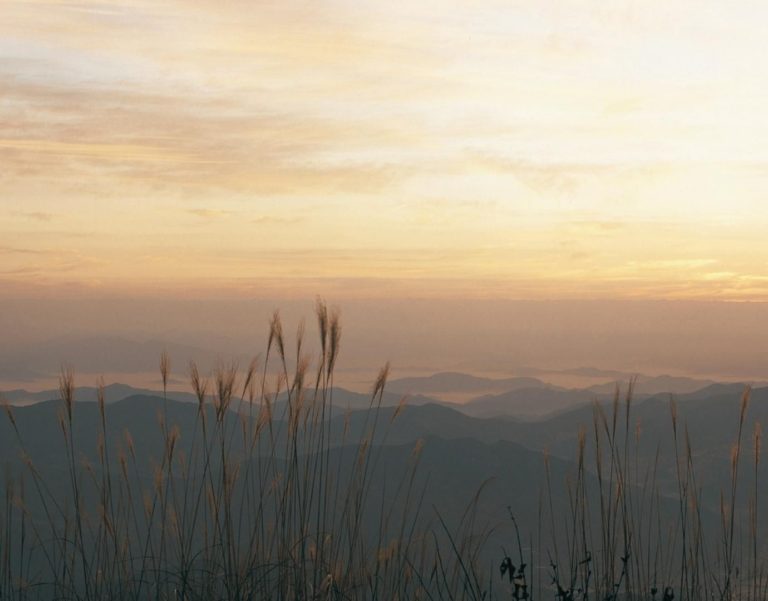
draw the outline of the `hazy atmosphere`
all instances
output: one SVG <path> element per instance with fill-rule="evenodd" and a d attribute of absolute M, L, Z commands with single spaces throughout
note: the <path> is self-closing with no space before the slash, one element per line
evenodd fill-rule
<path fill-rule="evenodd" d="M 103 601 L 493 601 L 766 601 L 768 597 L 768 466 L 762 458 L 762 423 L 768 423 L 768 69 L 765 54 L 768 2 L 630 0 L 356 0 L 0 0 L 0 553 L 0 599 Z"/>
<path fill-rule="evenodd" d="M 767 190 L 768 118 L 763 110 L 767 77 L 759 60 L 768 8 L 748 1 L 722 9 L 716 2 L 619 2 L 358 3 L 121 1 L 8 0 L 0 6 L 0 87 L 0 274 L 4 349 L 70 337 L 112 337 L 211 347 L 212 352 L 246 351 L 275 306 L 296 316 L 309 313 L 317 294 L 341 308 L 352 339 L 345 345 L 355 365 L 372 368 L 389 358 L 398 369 L 456 367 L 492 371 L 602 364 L 615 369 L 705 373 L 760 379 L 765 361 L 766 306 L 733 304 L 768 300 Z M 49 370 L 51 364 L 30 355 L 26 375 Z"/>
<path fill-rule="evenodd" d="M 531 375 L 531 368 L 564 370 L 589 366 L 632 373 L 685 375 L 752 382 L 768 380 L 768 307 L 761 303 L 731 303 L 672 301 L 619 301 L 415 299 L 356 300 L 339 297 L 335 304 L 340 307 L 344 330 L 338 377 L 345 386 L 368 389 L 377 369 L 386 361 L 391 361 L 395 375 L 410 375 L 452 370 L 489 375 Z M 99 373 L 114 374 L 113 378 L 141 385 L 158 384 L 157 357 L 165 348 L 180 369 L 192 358 L 212 367 L 218 360 L 240 359 L 246 365 L 251 355 L 262 352 L 272 310 L 279 307 L 289 332 L 303 320 L 312 321 L 314 300 L 224 300 L 84 298 L 0 300 L 0 325 L 5 343 L 0 349 L 0 380 L 6 388 L 21 387 L 38 389 L 54 382 L 62 362 L 88 374 L 83 383 L 93 384 Z M 556 384 L 581 384 L 578 379 L 559 377 Z M 596 379 L 601 382 L 613 379 L 609 376 Z"/>

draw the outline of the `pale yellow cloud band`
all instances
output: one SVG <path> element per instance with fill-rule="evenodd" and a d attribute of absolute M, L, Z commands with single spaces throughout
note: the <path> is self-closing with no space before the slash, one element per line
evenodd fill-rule
<path fill-rule="evenodd" d="M 367 3 L 219 2 L 84 0 L 9 0 L 0 9 L 0 120 L 0 278 L 7 290 L 66 289 L 199 291 L 221 288 L 229 294 L 333 292 L 342 295 L 498 296 L 533 298 L 614 297 L 768 299 L 768 114 L 764 111 L 768 70 L 760 59 L 768 7 L 758 3 L 677 2 L 612 3 L 592 1 Z"/>

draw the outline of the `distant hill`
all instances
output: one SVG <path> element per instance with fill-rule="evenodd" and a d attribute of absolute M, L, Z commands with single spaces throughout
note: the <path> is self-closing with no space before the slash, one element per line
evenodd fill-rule
<path fill-rule="evenodd" d="M 559 412 L 572 410 L 584 405 L 591 405 L 594 401 L 603 402 L 611 399 L 618 387 L 620 395 L 624 395 L 628 387 L 628 381 L 620 381 L 581 389 L 568 389 L 552 387 L 525 388 L 512 390 L 497 394 L 487 394 L 471 399 L 462 405 L 456 405 L 457 409 L 473 417 L 511 417 L 529 419 L 544 418 Z M 716 383 L 705 384 L 706 381 L 661 376 L 653 378 L 638 379 L 633 395 L 635 402 L 654 396 L 675 394 L 682 399 L 703 399 L 718 394 L 728 394 L 739 395 L 745 385 L 733 383 L 726 384 Z M 675 392 L 683 389 L 684 393 Z"/>
<path fill-rule="evenodd" d="M 605 399 L 606 395 L 597 393 L 589 389 L 579 389 L 571 390 L 548 388 L 523 388 L 498 394 L 484 395 L 471 400 L 460 407 L 461 411 L 473 417 L 500 417 L 507 416 L 523 418 L 541 418 L 559 411 L 572 409 L 580 405 L 587 404 L 599 399 Z"/>
<path fill-rule="evenodd" d="M 377 435 L 371 441 L 371 468 L 367 493 L 374 500 L 366 517 L 369 531 L 376 532 L 381 516 L 377 509 L 388 506 L 396 521 L 398 510 L 403 510 L 409 522 L 438 524 L 438 514 L 452 530 L 452 536 L 460 536 L 459 525 L 490 532 L 483 561 L 499 562 L 502 547 L 512 548 L 515 538 L 508 510 L 519 518 L 524 537 L 540 535 L 551 541 L 548 522 L 537 524 L 547 477 L 553 484 L 552 506 L 556 515 L 566 514 L 570 505 L 565 483 L 572 479 L 576 469 L 572 458 L 546 457 L 540 449 L 526 448 L 517 439 L 524 424 L 472 418 L 444 406 L 430 404 L 405 408 L 394 420 L 395 407 L 385 407 L 378 415 Z M 127 449 L 126 432 L 130 433 L 136 456 L 135 478 L 151 484 L 153 471 L 165 449 L 158 418 L 166 414 L 169 427 L 179 426 L 179 449 L 186 451 L 201 431 L 197 406 L 150 396 L 136 395 L 107 406 L 107 445 L 116 474 L 118 449 Z M 14 409 L 15 420 L 30 457 L 52 491 L 68 491 L 67 460 L 57 417 L 62 403 L 51 401 Z M 359 442 L 367 437 L 374 415 L 358 410 L 347 417 L 333 418 L 331 425 L 330 472 L 343 476 L 359 462 Z M 78 403 L 74 410 L 73 431 L 78 457 L 98 467 L 99 409 L 94 403 Z M 4 414 L 0 413 L 0 455 L 12 471 L 23 469 L 14 432 Z M 227 417 L 227 430 L 232 433 L 230 452 L 235 456 L 243 452 L 240 422 L 232 412 Z M 261 440 L 267 445 L 272 433 L 275 437 L 274 448 L 285 449 L 281 435 L 287 425 L 277 419 L 269 436 L 265 432 Z M 595 477 L 586 473 L 585 489 L 596 498 L 597 485 Z M 473 521 L 465 523 L 467 509 L 476 501 Z M 410 509 L 402 487 L 413 486 Z M 418 467 L 413 481 L 409 484 L 410 474 L 418 455 Z M 664 502 L 671 514 L 678 508 L 672 500 Z M 212 407 L 208 406 L 208 424 L 213 423 Z M 214 453 L 212 469 L 218 469 Z M 418 513 L 413 510 L 413 504 L 421 506 Z M 423 450 L 415 455 L 416 446 Z"/>
<path fill-rule="evenodd" d="M 650 395 L 662 393 L 684 394 L 696 391 L 716 383 L 712 380 L 675 376 L 664 375 L 656 376 L 648 376 L 638 375 L 636 379 L 636 389 L 639 394 Z M 591 390 L 597 393 L 612 394 L 616 386 L 626 389 L 631 377 L 626 377 L 590 387 Z"/>
<path fill-rule="evenodd" d="M 536 378 L 528 377 L 517 377 L 500 379 L 481 377 L 458 372 L 439 372 L 430 376 L 402 378 L 390 381 L 386 387 L 390 391 L 404 393 L 418 393 L 429 394 L 471 392 L 479 393 L 493 391 L 508 391 L 520 389 L 543 388 L 553 388 L 552 386 Z"/>
<path fill-rule="evenodd" d="M 336 387 L 332 389 L 332 398 L 334 406 L 340 410 L 356 410 L 367 409 L 371 402 L 371 395 L 367 393 L 359 393 Z M 104 387 L 105 402 L 111 404 L 135 396 L 163 397 L 162 391 L 134 387 L 118 383 L 108 385 Z M 8 402 L 14 405 L 25 405 L 47 401 L 54 401 L 59 399 L 59 390 L 51 389 L 38 392 L 32 392 L 21 389 L 0 392 Z M 75 401 L 80 402 L 96 402 L 98 397 L 98 389 L 94 387 L 76 387 L 75 392 Z M 197 403 L 197 399 L 194 394 L 187 392 L 168 391 L 167 398 L 176 401 Z M 440 400 L 422 395 L 408 395 L 407 402 L 412 405 L 416 405 L 428 403 L 443 403 Z M 404 395 L 391 392 L 385 392 L 382 399 L 382 406 L 399 405 Z M 275 404 L 279 407 L 285 401 L 286 395 L 282 393 Z M 304 394 L 312 396 L 312 391 L 308 390 Z"/>
<path fill-rule="evenodd" d="M 341 410 L 363 410 L 367 409 L 371 406 L 372 398 L 370 393 L 361 393 L 347 390 L 339 387 L 334 387 L 331 391 L 329 398 L 333 401 L 333 406 Z M 385 391 L 382 396 L 381 405 L 384 407 L 391 407 L 399 405 L 403 401 L 410 405 L 439 404 L 449 406 L 453 405 L 428 396 L 418 394 L 406 395 L 389 391 L 391 387 L 387 386 Z M 286 401 L 286 394 L 280 396 L 277 405 L 279 406 Z M 310 397 L 314 394 L 312 390 L 305 390 L 305 396 Z"/>
<path fill-rule="evenodd" d="M 59 399 L 59 391 L 54 389 L 35 392 L 31 392 L 21 389 L 6 391 L 1 393 L 10 404 L 28 404 Z M 104 387 L 105 402 L 111 404 L 135 395 L 162 396 L 162 391 L 138 388 L 118 383 L 113 383 Z M 79 402 L 96 402 L 98 397 L 98 388 L 87 387 L 75 387 L 75 400 Z M 195 395 L 191 393 L 168 391 L 167 397 L 173 400 L 185 402 L 197 402 Z"/>
<path fill-rule="evenodd" d="M 586 391 L 569 391 L 534 388 L 480 398 L 465 406 L 452 406 L 424 396 L 410 398 L 404 408 L 397 409 L 401 399 L 399 394 L 385 393 L 378 417 L 379 430 L 372 444 L 383 445 L 413 444 L 421 438 L 440 438 L 445 440 L 472 439 L 488 445 L 503 441 L 519 444 L 537 452 L 547 452 L 566 461 L 574 460 L 580 429 L 586 432 L 588 447 L 594 437 L 595 399 L 611 421 L 611 397 L 595 395 L 591 402 Z M 742 386 L 737 384 L 714 384 L 696 391 L 676 396 L 680 445 L 687 428 L 704 502 L 714 503 L 729 474 L 730 449 L 735 439 Z M 638 458 L 640 465 L 649 465 L 659 452 L 659 478 L 668 492 L 672 492 L 675 485 L 674 451 L 670 415 L 670 394 L 661 394 L 645 398 L 634 397 L 628 424 L 623 399 L 619 403 L 617 439 L 622 440 L 627 426 L 632 437 L 639 435 Z M 127 428 L 150 449 L 162 449 L 157 426 L 158 411 L 166 405 L 156 393 L 125 394 L 137 391 L 119 384 L 106 387 L 109 423 L 116 441 Z M 55 466 L 60 454 L 60 434 L 57 416 L 62 402 L 50 399 L 30 406 L 14 408 L 17 418 L 35 455 L 45 463 Z M 325 416 L 331 419 L 329 434 L 334 445 L 341 446 L 366 435 L 372 423 L 369 413 L 370 395 L 335 389 L 333 393 L 335 411 Z M 87 454 L 96 449 L 98 411 L 95 403 L 79 402 L 75 409 L 75 425 Z M 753 389 L 744 434 L 745 445 L 749 446 L 756 423 L 768 424 L 768 387 Z M 169 416 L 184 432 L 193 429 L 196 410 L 192 395 L 182 393 L 180 401 L 170 394 L 167 406 Z M 17 457 L 13 434 L 5 418 L 0 415 L 0 456 Z M 532 413 L 545 407 L 561 406 L 559 412 L 534 419 Z M 84 388 L 77 391 L 76 397 L 84 401 L 95 398 L 95 389 Z M 286 412 L 283 398 L 274 405 L 274 417 L 279 420 Z M 528 420 L 512 418 L 511 413 L 528 413 Z M 56 392 L 39 393 L 41 398 L 58 396 Z M 760 481 L 768 487 L 768 475 Z M 228 420 L 238 421 L 233 411 Z M 764 470 L 768 462 L 762 462 L 759 469 Z M 237 409 L 238 400 L 231 407 Z"/>
<path fill-rule="evenodd" d="M 589 368 L 577 368 L 550 373 L 565 374 L 595 378 L 612 378 L 596 385 L 574 388 L 556 386 L 536 377 L 489 378 L 458 372 L 439 372 L 429 376 L 401 378 L 390 381 L 387 385 L 387 392 L 423 395 L 433 403 L 439 397 L 441 402 L 474 417 L 497 417 L 538 418 L 595 401 L 611 398 L 617 388 L 625 392 L 631 379 L 635 379 L 634 395 L 636 400 L 659 394 L 691 394 L 700 391 L 706 396 L 719 390 L 733 390 L 742 384 L 720 384 L 711 380 L 667 375 L 656 376 L 632 375 L 622 372 Z M 446 403 L 445 399 L 458 402 Z"/>

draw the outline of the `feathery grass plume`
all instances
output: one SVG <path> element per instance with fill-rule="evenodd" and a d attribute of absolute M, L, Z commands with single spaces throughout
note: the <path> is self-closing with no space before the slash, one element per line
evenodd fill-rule
<path fill-rule="evenodd" d="M 256 434 L 260 433 L 264 426 L 272 422 L 272 402 L 269 394 L 265 394 L 262 399 L 261 407 L 260 408 L 255 432 Z"/>
<path fill-rule="evenodd" d="M 71 424 L 73 411 L 75 386 L 74 381 L 74 370 L 69 366 L 62 366 L 58 382 L 60 400 L 61 399 L 64 403 L 65 408 L 68 420 Z"/>
<path fill-rule="evenodd" d="M 236 384 L 237 376 L 237 364 L 233 362 L 229 364 L 221 364 L 217 366 L 214 373 L 214 377 L 216 388 L 216 396 L 214 400 L 217 419 L 221 423 L 230 405 Z"/>
<path fill-rule="evenodd" d="M 166 448 L 166 454 L 169 466 L 172 463 L 174 450 L 179 439 L 181 435 L 179 426 L 176 424 L 174 424 L 169 433 L 167 437 L 165 442 Z"/>
<path fill-rule="evenodd" d="M 123 436 L 127 447 L 130 454 L 134 461 L 136 457 L 134 440 L 129 430 L 126 428 L 123 432 Z"/>
<path fill-rule="evenodd" d="M 292 389 L 294 394 L 299 395 L 303 395 L 304 384 L 306 377 L 306 375 L 312 362 L 312 359 L 307 353 L 298 357 L 294 374 Z"/>
<path fill-rule="evenodd" d="M 403 395 L 400 399 L 394 411 L 390 420 L 390 423 L 394 422 L 400 414 L 404 411 L 407 406 L 408 395 Z"/>
<path fill-rule="evenodd" d="M 329 328 L 329 317 L 327 305 L 319 295 L 316 299 L 315 310 L 320 341 L 320 357 L 317 363 L 317 370 L 315 384 L 315 389 L 316 393 L 322 391 L 327 392 L 327 373 Z M 325 408 L 325 403 L 323 403 L 323 412 Z"/>
<path fill-rule="evenodd" d="M 670 396 L 670 409 L 671 421 L 674 433 L 678 432 L 677 431 L 677 425 L 678 417 L 677 404 L 674 396 Z"/>
<path fill-rule="evenodd" d="M 420 457 L 422 452 L 425 445 L 425 440 L 422 438 L 418 438 L 411 452 L 412 459 L 416 459 Z"/>
<path fill-rule="evenodd" d="M 162 496 L 163 485 L 165 478 L 163 471 L 162 465 L 155 465 L 153 472 L 153 481 L 155 490 L 158 492 L 159 496 Z M 153 503 L 154 506 L 154 500 Z"/>
<path fill-rule="evenodd" d="M 327 376 L 329 377 L 333 373 L 340 348 L 341 332 L 340 316 L 337 309 L 332 309 L 330 316 L 330 322 L 329 335 L 330 339 L 329 350 L 327 365 Z"/>
<path fill-rule="evenodd" d="M 380 398 L 383 393 L 389 374 L 390 370 L 390 364 L 391 363 L 387 362 L 380 370 L 378 374 L 373 388 L 372 397 L 375 399 Z"/>
<path fill-rule="evenodd" d="M 163 387 L 164 394 L 166 393 L 170 371 L 171 364 L 169 355 L 166 350 L 163 350 L 160 357 L 159 366 Z"/>
<path fill-rule="evenodd" d="M 253 383 L 254 385 L 254 377 L 259 368 L 259 356 L 255 356 L 251 361 L 248 367 L 243 384 L 241 395 L 244 399 L 247 391 L 250 402 L 253 402 L 254 396 Z"/>
<path fill-rule="evenodd" d="M 736 476 L 737 469 L 740 452 L 740 448 L 738 442 L 732 442 L 730 449 L 730 466 L 732 477 Z"/>
<path fill-rule="evenodd" d="M 759 579 L 758 570 L 758 519 L 759 497 L 758 493 L 759 479 L 759 470 L 761 447 L 762 430 L 760 422 L 755 422 L 754 426 L 753 441 L 753 449 L 754 469 L 753 476 L 754 480 L 753 485 L 753 493 L 751 501 L 750 528 L 750 534 L 752 541 L 752 581 L 751 594 L 753 599 L 758 598 Z"/>
<path fill-rule="evenodd" d="M 306 321 L 302 318 L 299 322 L 296 332 L 295 343 L 295 356 L 297 363 L 298 363 L 302 355 L 302 350 L 306 327 Z"/>
<path fill-rule="evenodd" d="M 198 409 L 199 413 L 202 413 L 205 405 L 205 400 L 208 393 L 209 381 L 207 378 L 201 378 L 197 365 L 194 361 L 190 361 L 190 379 L 194 393 L 198 402 Z"/>
<path fill-rule="evenodd" d="M 751 386 L 746 386 L 741 397 L 737 437 L 731 449 L 731 487 L 728 511 L 728 523 L 724 532 L 725 546 L 724 550 L 725 560 L 725 581 L 723 587 L 723 593 L 727 600 L 733 597 L 733 583 L 734 569 L 739 570 L 735 565 L 736 560 L 734 544 L 736 524 L 735 523 L 737 492 L 742 441 L 743 428 L 751 394 Z"/>
<path fill-rule="evenodd" d="M 321 356 L 325 359 L 328 340 L 328 329 L 329 319 L 327 306 L 325 302 L 318 296 L 316 300 L 316 313 L 320 338 L 321 348 Z"/>
<path fill-rule="evenodd" d="M 751 398 L 752 386 L 747 385 L 744 390 L 742 394 L 740 406 L 740 414 L 739 418 L 740 424 L 743 424 L 746 414 L 747 409 Z"/>
<path fill-rule="evenodd" d="M 99 377 L 97 384 L 97 403 L 99 410 L 100 416 L 104 421 L 105 415 L 105 385 L 103 377 Z"/>
<path fill-rule="evenodd" d="M 282 323 L 279 310 L 275 310 L 270 321 L 270 328 L 268 344 L 268 348 L 271 347 L 273 342 L 277 344 L 278 353 L 284 365 L 285 365 L 286 355 Z"/>

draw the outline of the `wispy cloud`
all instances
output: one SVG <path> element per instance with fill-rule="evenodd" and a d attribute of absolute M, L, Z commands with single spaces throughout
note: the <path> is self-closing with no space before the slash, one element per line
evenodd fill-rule
<path fill-rule="evenodd" d="M 191 214 L 206 220 L 217 219 L 231 215 L 231 212 L 229 211 L 215 209 L 203 208 L 195 208 L 193 209 L 187 209 L 187 212 Z"/>
<path fill-rule="evenodd" d="M 38 255 L 47 254 L 48 251 L 38 249 L 28 248 L 24 248 L 5 246 L 0 246 L 0 254 L 11 255 Z"/>
<path fill-rule="evenodd" d="M 12 211 L 11 214 L 17 217 L 40 222 L 51 222 L 54 216 L 52 213 L 40 211 Z"/>
<path fill-rule="evenodd" d="M 259 225 L 288 225 L 301 223 L 306 220 L 301 216 L 281 216 L 263 215 L 251 219 L 251 223 Z"/>
<path fill-rule="evenodd" d="M 214 279 L 223 265 L 230 282 L 241 281 L 254 265 L 278 281 L 281 273 L 306 282 L 315 274 L 327 282 L 364 282 L 369 291 L 383 278 L 463 293 L 480 281 L 497 295 L 629 295 L 659 295 L 756 294 L 768 257 L 764 243 L 768 119 L 762 104 L 768 79 L 754 59 L 762 50 L 768 7 L 747 2 L 716 13 L 699 9 L 693 0 L 670 3 L 651 0 L 640 11 L 598 3 L 469 2 L 465 0 L 378 3 L 228 2 L 169 0 L 11 0 L 0 4 L 0 60 L 0 196 L 15 203 L 0 224 L 0 269 L 22 282 L 27 272 L 54 281 L 155 283 L 164 279 L 191 286 L 191 272 Z M 34 256 L 37 243 L 43 251 L 76 253 L 62 276 L 55 261 Z M 135 259 L 138 231 L 143 253 L 156 259 L 140 265 Z"/>

